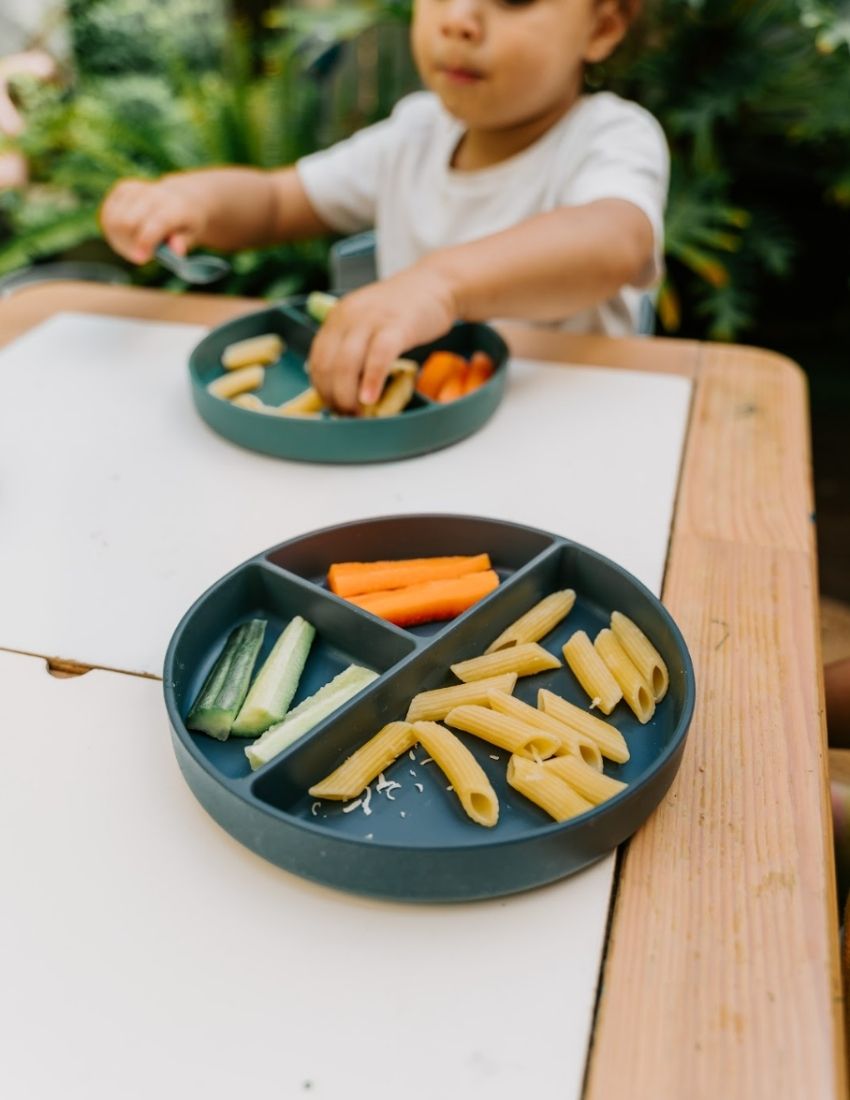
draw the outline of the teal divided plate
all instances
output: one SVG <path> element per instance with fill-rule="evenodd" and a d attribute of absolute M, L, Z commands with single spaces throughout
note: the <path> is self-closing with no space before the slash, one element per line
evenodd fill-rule
<path fill-rule="evenodd" d="M 378 518 L 332 527 L 282 543 L 242 563 L 203 594 L 187 612 L 171 639 L 164 667 L 164 690 L 177 760 L 191 789 L 212 817 L 243 844 L 279 866 L 317 882 L 361 894 L 410 901 L 459 901 L 510 894 L 562 878 L 602 857 L 631 835 L 658 805 L 678 769 L 695 700 L 693 667 L 682 636 L 665 608 L 636 578 L 608 559 L 565 538 L 541 530 L 484 518 L 434 514 Z M 497 635 L 549 592 L 570 587 L 578 593 L 574 609 L 540 644 L 560 658 L 564 641 L 579 628 L 594 636 L 618 609 L 642 627 L 667 664 L 671 686 L 649 722 L 642 726 L 622 702 L 607 719 L 624 734 L 631 758 L 619 766 L 606 760 L 604 772 L 629 784 L 616 796 L 573 819 L 558 824 L 506 783 L 507 753 L 469 735 L 458 734 L 486 772 L 500 803 L 499 823 L 488 829 L 469 820 L 444 776 L 419 746 L 384 770 L 386 786 L 373 782 L 359 805 L 312 799 L 307 792 L 389 721 L 402 719 L 416 693 L 457 683 L 449 665 L 481 654 Z M 187 729 L 184 719 L 234 625 L 256 616 L 269 620 L 261 660 L 288 621 L 298 613 L 314 625 L 317 632 L 293 705 L 316 691 L 352 662 L 379 673 L 368 687 L 261 768 L 252 772 L 244 751 L 249 740 L 237 736 L 221 742 Z M 488 552 L 501 581 L 498 588 L 453 621 L 401 630 L 327 591 L 324 578 L 331 563 Z M 567 666 L 518 679 L 514 696 L 533 705 L 542 686 L 586 709 L 590 702 Z"/>
<path fill-rule="evenodd" d="M 407 409 L 394 417 L 361 419 L 324 414 L 318 418 L 284 417 L 246 409 L 210 394 L 206 386 L 225 372 L 221 364 L 222 351 L 230 344 L 265 333 L 277 333 L 286 345 L 281 360 L 266 369 L 263 387 L 256 393 L 266 404 L 277 405 L 296 396 L 310 385 L 304 366 L 318 326 L 304 310 L 305 298 L 294 298 L 221 325 L 210 332 L 192 351 L 189 364 L 193 401 L 201 417 L 218 434 L 243 447 L 282 458 L 314 462 L 355 463 L 401 459 L 446 447 L 477 431 L 492 415 L 503 397 L 506 380 L 508 351 L 503 339 L 490 327 L 479 323 L 458 323 L 442 338 L 403 353 L 421 364 L 432 350 L 447 349 L 469 357 L 476 349 L 488 353 L 496 365 L 489 382 L 454 402 L 438 404 L 416 393 Z"/>

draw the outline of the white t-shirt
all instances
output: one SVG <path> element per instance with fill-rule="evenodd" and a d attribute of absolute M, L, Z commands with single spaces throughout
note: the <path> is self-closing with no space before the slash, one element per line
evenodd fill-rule
<path fill-rule="evenodd" d="M 374 227 L 377 232 L 377 269 L 382 278 L 400 271 L 434 250 L 474 240 L 508 228 L 536 214 L 605 198 L 630 200 L 649 217 L 655 236 L 655 267 L 642 287 L 625 287 L 611 300 L 556 323 L 571 331 L 627 335 L 636 332 L 641 299 L 662 271 L 663 219 L 669 176 L 669 155 L 663 132 L 654 117 L 641 107 L 606 91 L 584 96 L 541 138 L 518 154 L 494 166 L 474 171 L 457 171 L 450 162 L 465 129 L 430 92 L 417 92 L 399 101 L 390 117 L 325 150 L 305 157 L 297 165 L 301 181 L 316 212 L 334 230 L 347 234 Z"/>

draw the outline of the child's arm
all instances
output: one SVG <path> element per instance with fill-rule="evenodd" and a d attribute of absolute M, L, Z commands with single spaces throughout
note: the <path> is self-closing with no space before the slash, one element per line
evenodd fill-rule
<path fill-rule="evenodd" d="M 503 316 L 542 321 L 566 317 L 613 297 L 624 285 L 642 285 L 653 268 L 654 233 L 648 217 L 635 205 L 622 199 L 601 199 L 581 206 L 565 207 L 535 216 L 514 227 L 470 243 L 439 250 L 399 274 L 347 295 L 332 311 L 314 342 L 310 362 L 311 379 L 326 399 L 348 412 L 378 399 L 390 363 L 408 348 L 441 336 L 457 318 L 474 321 Z"/>
<path fill-rule="evenodd" d="M 166 176 L 157 181 L 121 180 L 108 194 L 100 210 L 101 229 L 114 250 L 134 263 L 148 262 L 158 244 L 166 240 L 180 254 L 197 245 L 226 251 L 265 246 L 275 242 L 328 233 L 329 229 L 314 211 L 294 167 L 269 172 L 245 168 L 214 168 Z"/>

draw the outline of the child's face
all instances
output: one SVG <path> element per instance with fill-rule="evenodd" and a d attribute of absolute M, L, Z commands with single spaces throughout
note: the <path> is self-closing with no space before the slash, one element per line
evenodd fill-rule
<path fill-rule="evenodd" d="M 471 129 L 498 130 L 520 125 L 564 111 L 579 94 L 583 64 L 604 59 L 619 42 L 628 26 L 619 0 L 415 0 L 412 34 L 413 53 L 424 84 L 438 95 L 447 109 Z"/>

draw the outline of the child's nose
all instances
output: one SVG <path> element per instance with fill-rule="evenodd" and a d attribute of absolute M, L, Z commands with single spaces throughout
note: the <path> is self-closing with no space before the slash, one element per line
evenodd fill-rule
<path fill-rule="evenodd" d="M 477 40 L 481 35 L 482 25 L 481 21 L 480 0 L 446 0 L 441 9 L 440 27 L 443 33 L 450 36 L 471 40 Z"/>

